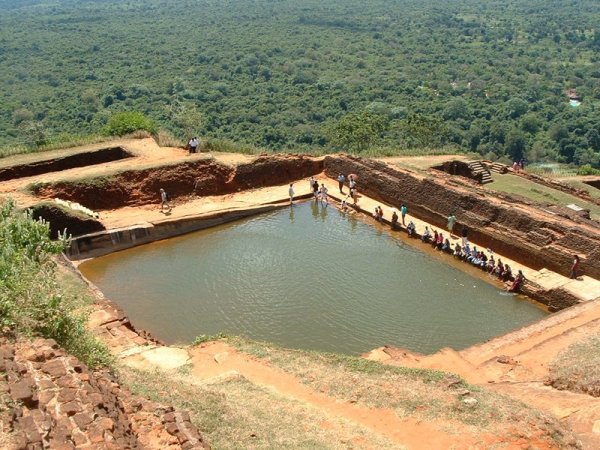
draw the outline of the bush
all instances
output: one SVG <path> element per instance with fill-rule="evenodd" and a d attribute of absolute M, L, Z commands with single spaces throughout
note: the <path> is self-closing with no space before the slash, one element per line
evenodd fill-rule
<path fill-rule="evenodd" d="M 53 242 L 49 237 L 49 225 L 43 221 L 32 220 L 31 212 L 18 212 L 13 202 L 9 200 L 4 203 L 0 210 L 0 280 L 0 335 L 11 337 L 22 335 L 30 337 L 37 336 L 54 339 L 60 345 L 91 367 L 107 364 L 110 360 L 109 353 L 105 346 L 86 330 L 86 318 L 82 309 L 76 298 L 60 286 L 56 279 L 56 263 L 54 256 L 63 252 L 68 242 L 63 238 Z"/>
<path fill-rule="evenodd" d="M 577 173 L 577 175 L 581 176 L 592 175 L 600 175 L 600 170 L 598 169 L 593 168 L 589 163 L 578 168 Z"/>
<path fill-rule="evenodd" d="M 142 114 L 138 112 L 118 112 L 111 116 L 104 130 L 105 134 L 112 136 L 121 136 L 141 130 L 147 131 L 153 134 L 156 134 L 156 125 L 152 120 L 147 118 Z"/>

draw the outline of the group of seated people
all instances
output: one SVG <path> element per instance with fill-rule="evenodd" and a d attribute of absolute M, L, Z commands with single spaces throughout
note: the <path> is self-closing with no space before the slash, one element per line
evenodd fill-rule
<path fill-rule="evenodd" d="M 476 246 L 471 247 L 466 240 L 463 248 L 458 241 L 453 247 L 448 237 L 444 237 L 443 233 L 436 230 L 431 231 L 427 225 L 421 236 L 421 240 L 426 243 L 430 243 L 433 247 L 443 252 L 450 254 L 459 259 L 467 262 L 494 276 L 503 282 L 510 283 L 508 290 L 512 292 L 519 290 L 525 278 L 520 269 L 515 277 L 513 273 L 511 267 L 507 264 L 502 263 L 501 259 L 495 260 L 493 253 L 488 257 L 485 252 L 478 250 Z M 412 219 L 405 228 L 409 237 L 416 237 L 416 227 Z M 391 221 L 392 229 L 399 229 L 398 216 L 395 210 L 393 210 Z M 383 212 L 382 208 L 378 206 L 375 210 L 373 217 L 380 222 L 383 220 Z"/>

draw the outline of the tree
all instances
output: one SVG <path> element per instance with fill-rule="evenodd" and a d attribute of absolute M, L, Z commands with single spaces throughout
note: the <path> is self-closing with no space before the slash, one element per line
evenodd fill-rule
<path fill-rule="evenodd" d="M 342 117 L 339 121 L 329 128 L 327 133 L 330 141 L 335 147 L 361 152 L 367 149 L 380 139 L 382 133 L 388 129 L 389 123 L 387 118 L 380 115 L 365 111 L 361 113 L 349 113 Z"/>
<path fill-rule="evenodd" d="M 527 141 L 526 137 L 522 131 L 518 129 L 514 128 L 509 131 L 506 138 L 505 147 L 506 154 L 507 153 L 513 161 L 517 161 L 521 159 L 524 155 L 527 148 Z"/>
<path fill-rule="evenodd" d="M 193 104 L 176 102 L 172 107 L 172 114 L 174 122 L 184 131 L 186 139 L 188 139 L 196 135 L 198 130 L 202 127 L 203 121 L 203 115 Z"/>
<path fill-rule="evenodd" d="M 120 136 L 142 130 L 152 133 L 156 133 L 156 126 L 153 121 L 145 117 L 142 113 L 136 112 L 118 112 L 111 116 L 104 130 L 105 134 L 110 135 L 115 135 Z"/>

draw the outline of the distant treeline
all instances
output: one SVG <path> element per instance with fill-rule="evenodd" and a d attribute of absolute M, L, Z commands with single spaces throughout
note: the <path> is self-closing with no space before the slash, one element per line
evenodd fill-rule
<path fill-rule="evenodd" d="M 0 87 L 3 93 L 0 114 L 0 146 L 23 144 L 32 146 L 74 135 L 100 134 L 114 113 L 134 110 L 153 120 L 164 131 L 185 141 L 190 133 L 280 150 L 334 150 L 352 146 L 353 129 L 365 117 L 377 126 L 358 132 L 365 140 L 355 150 L 375 146 L 401 150 L 418 147 L 447 147 L 476 152 L 487 158 L 546 160 L 600 166 L 600 3 L 596 0 L 543 0 L 488 2 L 460 0 L 440 4 L 439 0 L 202 0 L 0 1 Z M 580 105 L 571 104 L 568 95 L 579 98 Z"/>

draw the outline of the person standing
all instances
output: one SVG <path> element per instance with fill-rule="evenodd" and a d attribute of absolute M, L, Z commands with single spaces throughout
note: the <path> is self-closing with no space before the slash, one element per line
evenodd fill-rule
<path fill-rule="evenodd" d="M 405 217 L 407 214 L 407 206 L 404 204 L 402 204 L 400 209 L 401 213 L 402 220 L 402 224 L 405 225 Z"/>
<path fill-rule="evenodd" d="M 572 279 L 576 279 L 580 264 L 580 259 L 578 255 L 574 255 L 574 258 L 573 263 L 571 268 L 571 272 L 569 278 Z"/>
<path fill-rule="evenodd" d="M 456 222 L 456 218 L 454 214 L 452 212 L 448 217 L 447 228 L 451 235 L 453 231 L 453 228 Z"/>
<path fill-rule="evenodd" d="M 321 190 L 320 188 L 321 197 L 321 201 L 322 205 L 324 202 L 326 207 L 328 204 L 328 191 L 327 187 L 323 184 L 321 184 Z"/>
<path fill-rule="evenodd" d="M 468 229 L 465 225 L 462 230 L 462 245 L 464 249 L 467 246 L 468 242 Z"/>
<path fill-rule="evenodd" d="M 293 188 L 293 183 L 290 183 L 288 193 L 289 193 L 290 201 L 290 205 L 293 205 L 294 193 L 295 195 Z"/>
<path fill-rule="evenodd" d="M 345 176 L 344 175 L 340 173 L 337 179 L 338 180 L 339 190 L 340 193 L 343 194 L 343 188 L 345 180 Z"/>
<path fill-rule="evenodd" d="M 163 188 L 160 188 L 161 204 L 161 212 L 163 211 L 165 206 L 167 206 L 167 212 L 171 211 L 172 208 L 169 202 L 169 198 L 167 193 L 166 192 Z"/>
<path fill-rule="evenodd" d="M 199 142 L 197 138 L 198 137 L 194 137 L 192 138 L 191 138 L 188 144 L 189 148 L 189 153 L 196 153 Z"/>
<path fill-rule="evenodd" d="M 311 192 L 313 191 L 315 179 L 314 176 L 311 176 L 309 180 L 309 192 Z"/>
<path fill-rule="evenodd" d="M 356 189 L 356 182 L 351 174 L 350 176 L 349 174 L 349 189 L 352 190 Z"/>
<path fill-rule="evenodd" d="M 314 199 L 315 197 L 315 201 L 318 201 L 319 195 L 319 184 L 317 180 L 315 179 L 313 179 L 313 184 L 312 184 Z"/>

